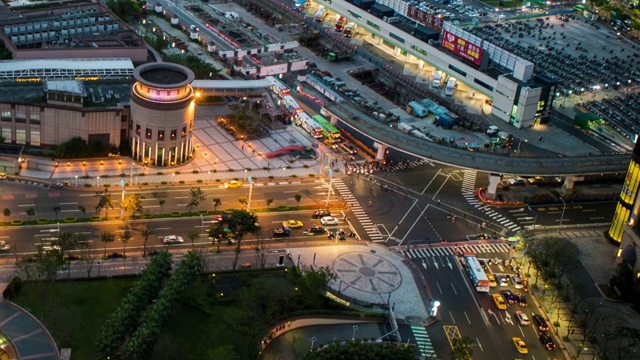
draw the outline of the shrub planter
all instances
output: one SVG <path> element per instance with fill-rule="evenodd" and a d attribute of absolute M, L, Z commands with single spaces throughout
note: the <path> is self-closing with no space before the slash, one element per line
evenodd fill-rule
<path fill-rule="evenodd" d="M 9 223 L 11 223 L 11 225 L 21 225 L 25 222 L 22 220 L 13 220 Z"/>
<path fill-rule="evenodd" d="M 182 215 L 182 213 L 180 212 L 172 212 L 169 214 L 173 217 L 178 217 Z"/>
<path fill-rule="evenodd" d="M 68 223 L 72 223 L 77 221 L 77 218 L 75 217 L 65 217 L 63 220 L 63 222 Z"/>
<path fill-rule="evenodd" d="M 49 223 L 49 219 L 44 219 L 40 218 L 42 219 L 37 219 L 37 224 L 47 224 Z"/>

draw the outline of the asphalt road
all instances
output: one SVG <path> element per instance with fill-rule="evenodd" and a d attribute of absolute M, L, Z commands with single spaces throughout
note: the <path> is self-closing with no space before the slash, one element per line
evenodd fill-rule
<path fill-rule="evenodd" d="M 72 216 L 81 217 L 97 215 L 95 210 L 98 200 L 95 190 L 78 189 L 73 186 L 69 187 L 45 189 L 41 187 L 5 181 L 0 191 L 3 207 L 11 209 L 11 216 L 7 219 L 20 219 L 27 220 L 26 209 L 32 206 L 36 212 L 35 218 L 62 218 Z M 261 183 L 254 185 L 251 197 L 251 208 L 267 208 L 266 199 L 272 198 L 273 202 L 269 207 L 276 207 L 282 205 L 293 206 L 298 205 L 295 199 L 296 193 L 302 196 L 299 206 L 325 205 L 328 196 L 330 201 L 339 201 L 335 193 L 327 194 L 328 184 L 319 179 L 301 181 L 297 183 L 287 184 L 276 184 L 277 178 L 273 183 L 267 184 Z M 139 193 L 142 197 L 143 213 L 152 213 L 186 212 L 190 199 L 189 192 L 192 186 L 183 186 L 160 185 L 154 186 L 127 188 L 125 196 Z M 222 183 L 211 182 L 196 185 L 205 193 L 206 201 L 193 210 L 214 210 L 213 199 L 217 198 L 222 201 L 218 209 L 237 208 L 241 205 L 238 200 L 242 196 L 249 198 L 249 184 L 245 181 L 241 188 L 224 189 Z M 110 188 L 114 209 L 109 209 L 111 217 L 119 214 L 122 195 L 121 188 Z M 80 211 L 78 206 L 83 206 L 87 212 L 84 216 Z M 61 210 L 57 216 L 54 209 L 57 205 Z M 165 201 L 163 205 L 159 204 L 161 200 Z M 100 216 L 104 216 L 103 210 Z"/>

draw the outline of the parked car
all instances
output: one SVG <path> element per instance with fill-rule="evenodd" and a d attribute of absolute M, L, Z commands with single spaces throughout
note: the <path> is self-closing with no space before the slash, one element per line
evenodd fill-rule
<path fill-rule="evenodd" d="M 508 181 L 509 185 L 516 186 L 524 186 L 527 182 L 524 178 L 516 177 L 517 178 L 513 178 Z"/>
<path fill-rule="evenodd" d="M 508 282 L 506 277 L 503 275 L 495 275 L 497 281 L 499 286 L 501 287 L 505 287 L 508 286 Z"/>
<path fill-rule="evenodd" d="M 532 318 L 532 320 L 537 329 L 544 332 L 549 330 L 549 327 L 547 323 L 543 317 L 539 315 L 533 315 Z"/>
<path fill-rule="evenodd" d="M 549 350 L 553 350 L 555 348 L 555 344 L 551 336 L 550 336 L 543 332 L 539 333 L 539 339 L 543 346 Z"/>
<path fill-rule="evenodd" d="M 523 326 L 527 326 L 531 323 L 528 317 L 524 312 L 520 311 L 516 311 L 515 314 L 516 319 L 519 324 Z"/>
<path fill-rule="evenodd" d="M 323 217 L 330 216 L 331 216 L 331 212 L 328 210 L 315 210 L 312 215 L 313 218 L 319 219 Z"/>
<path fill-rule="evenodd" d="M 334 217 L 329 216 L 325 216 L 320 219 L 321 224 L 326 226 L 329 225 L 338 225 L 339 221 Z"/>
<path fill-rule="evenodd" d="M 231 214 L 225 213 L 217 215 L 217 221 L 220 222 L 225 221 L 231 219 Z"/>
<path fill-rule="evenodd" d="M 163 243 L 166 244 L 175 244 L 184 243 L 184 241 L 183 237 L 175 235 L 168 235 L 163 238 Z"/>

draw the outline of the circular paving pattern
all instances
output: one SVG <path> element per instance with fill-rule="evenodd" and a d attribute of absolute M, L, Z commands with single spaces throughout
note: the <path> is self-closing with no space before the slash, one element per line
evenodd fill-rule
<path fill-rule="evenodd" d="M 349 286 L 361 291 L 370 293 L 387 294 L 394 291 L 399 288 L 402 283 L 402 278 L 399 269 L 393 264 L 387 260 L 377 255 L 370 252 L 353 252 L 340 255 L 333 261 L 333 270 L 340 280 L 342 281 L 340 285 L 342 289 Z"/>

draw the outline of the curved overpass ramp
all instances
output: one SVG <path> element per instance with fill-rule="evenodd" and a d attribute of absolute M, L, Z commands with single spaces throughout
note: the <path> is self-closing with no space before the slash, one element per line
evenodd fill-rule
<path fill-rule="evenodd" d="M 631 156 L 630 154 L 600 155 L 569 157 L 512 157 L 496 154 L 481 152 L 472 152 L 438 144 L 409 135 L 395 129 L 391 129 L 385 124 L 374 119 L 354 106 L 347 103 L 337 105 L 329 105 L 324 108 L 326 114 L 332 117 L 332 123 L 335 117 L 343 124 L 351 129 L 372 139 L 378 143 L 419 158 L 430 159 L 441 163 L 458 167 L 494 173 L 530 176 L 559 176 L 597 174 L 619 172 L 626 172 Z"/>

